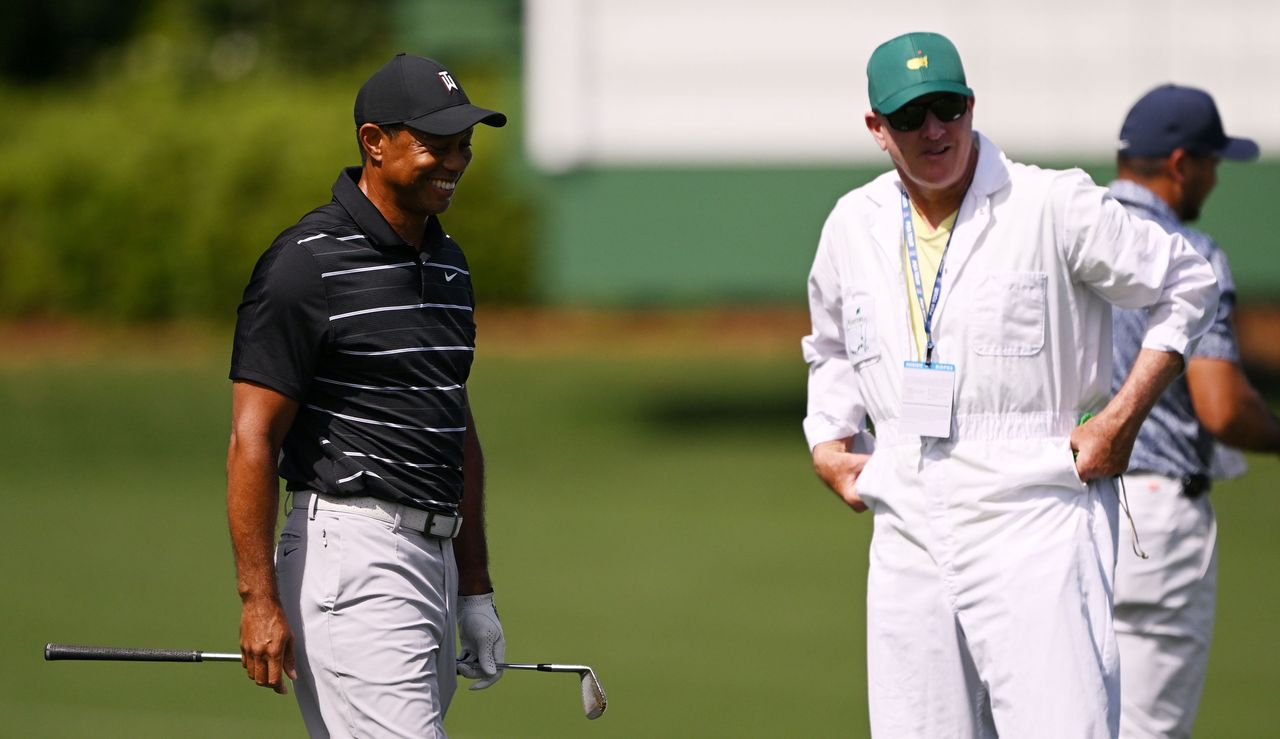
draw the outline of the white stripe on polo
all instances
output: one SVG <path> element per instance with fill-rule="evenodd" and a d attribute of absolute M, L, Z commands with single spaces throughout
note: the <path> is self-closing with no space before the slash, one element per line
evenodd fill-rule
<path fill-rule="evenodd" d="M 416 463 L 400 460 L 396 460 L 358 452 L 342 452 L 344 456 L 351 457 L 367 458 L 387 464 L 407 466 L 420 469 L 437 468 L 460 470 L 459 468 L 441 464 L 421 463 Z"/>
<path fill-rule="evenodd" d="M 449 427 L 443 428 L 421 427 L 376 420 L 339 413 L 310 404 L 305 404 L 306 408 L 339 418 L 353 422 L 387 427 L 438 433 L 451 433 L 464 432 L 467 427 Z"/>
<path fill-rule="evenodd" d="M 433 262 L 426 262 L 422 265 L 441 268 L 455 271 L 463 274 L 470 275 L 469 271 L 452 265 Z"/>
<path fill-rule="evenodd" d="M 366 309 L 334 315 L 329 317 L 330 322 L 354 316 L 389 311 L 413 310 L 429 308 L 439 308 L 472 312 L 471 306 L 450 304 L 432 303 L 415 304 L 394 306 L 389 306 Z"/>
<path fill-rule="evenodd" d="M 435 468 L 452 469 L 460 472 L 462 468 L 449 465 L 430 463 L 416 463 L 400 460 L 392 459 L 365 453 L 339 450 L 340 453 L 348 457 L 366 458 L 389 464 L 407 466 L 421 469 L 430 468 Z M 321 439 L 319 443 L 323 446 L 337 446 L 327 439 Z"/>
<path fill-rule="evenodd" d="M 403 392 L 432 391 L 449 391 L 461 389 L 465 386 L 459 384 L 429 387 L 423 386 L 376 386 L 344 382 L 328 378 L 320 377 L 314 377 L 315 381 L 359 389 L 368 390 Z"/>
<path fill-rule="evenodd" d="M 306 238 L 297 241 L 298 244 L 302 244 L 314 240 L 327 237 L 329 235 L 322 233 Z"/>
<path fill-rule="evenodd" d="M 409 347 L 396 349 L 377 351 L 368 351 L 340 350 L 336 353 L 352 356 L 383 356 L 408 353 L 429 352 L 442 352 L 455 351 L 474 352 L 476 348 L 467 346 L 446 346 L 442 347 Z"/>
<path fill-rule="evenodd" d="M 366 239 L 367 237 L 363 234 L 357 234 L 338 238 L 337 241 L 347 241 L 359 239 Z"/>
<path fill-rule="evenodd" d="M 375 478 L 382 479 L 381 476 L 369 471 L 361 470 L 344 478 L 337 479 L 337 483 L 344 483 L 361 476 L 367 475 Z"/>
<path fill-rule="evenodd" d="M 416 265 L 416 262 L 411 261 L 399 263 L 357 268 L 327 272 L 321 274 L 322 279 L 334 276 L 398 268 Z"/>

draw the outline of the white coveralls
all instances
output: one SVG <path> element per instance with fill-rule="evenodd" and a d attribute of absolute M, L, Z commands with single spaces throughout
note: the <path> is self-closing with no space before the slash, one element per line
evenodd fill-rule
<path fill-rule="evenodd" d="M 802 341 L 810 372 L 806 434 L 809 444 L 854 436 L 871 417 L 876 447 L 856 486 L 875 516 L 867 592 L 869 707 L 873 734 L 882 737 L 1109 737 L 1119 729 L 1118 658 L 1111 617 L 1118 503 L 1113 483 L 1083 484 L 1077 475 L 1068 436 L 1083 414 L 1103 408 L 1111 392 L 1111 305 L 1151 308 L 1144 347 L 1181 353 L 1209 325 L 1218 296 L 1212 271 L 1184 240 L 1130 215 L 1082 172 L 1045 170 L 1012 162 L 979 134 L 979 163 L 955 223 L 933 326 L 935 361 L 957 366 L 951 438 L 927 440 L 900 432 L 903 361 L 916 359 L 904 287 L 901 182 L 892 171 L 841 198 L 824 226 L 808 285 L 814 332 Z"/>

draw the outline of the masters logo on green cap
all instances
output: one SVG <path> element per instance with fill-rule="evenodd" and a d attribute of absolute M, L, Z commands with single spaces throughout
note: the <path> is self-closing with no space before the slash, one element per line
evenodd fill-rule
<path fill-rule="evenodd" d="M 882 44 L 871 55 L 867 68 L 869 100 L 873 109 L 884 114 L 892 113 L 913 99 L 935 92 L 951 92 L 973 97 L 973 91 L 968 87 L 959 54 L 950 40 L 939 34 L 923 32 L 903 34 Z"/>

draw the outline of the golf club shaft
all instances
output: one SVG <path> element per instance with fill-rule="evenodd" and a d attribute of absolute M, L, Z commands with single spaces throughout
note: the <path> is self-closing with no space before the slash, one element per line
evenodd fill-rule
<path fill-rule="evenodd" d="M 534 670 L 548 672 L 578 672 L 587 670 L 586 666 L 573 665 L 565 665 L 545 663 L 509 663 L 499 662 L 495 665 L 501 669 L 530 670 Z"/>
<path fill-rule="evenodd" d="M 209 662 L 213 661 L 234 662 L 242 661 L 239 653 L 219 653 L 190 650 L 177 650 L 146 648 L 129 648 L 74 645 L 47 643 L 44 651 L 45 661 L 70 660 L 172 662 Z M 588 720 L 597 718 L 604 712 L 606 704 L 603 691 L 590 668 L 583 665 L 568 665 L 545 663 L 496 663 L 500 669 L 526 670 L 549 672 L 579 672 L 583 682 L 583 706 Z"/>
<path fill-rule="evenodd" d="M 189 650 L 174 650 L 150 648 L 129 648 L 73 645 L 50 643 L 45 646 L 45 657 L 46 661 L 65 660 L 153 661 L 172 662 L 241 661 L 241 655 L 237 653 L 220 653 Z M 582 667 L 545 663 L 498 663 L 498 668 L 507 669 L 547 671 L 577 671 Z"/>
<path fill-rule="evenodd" d="M 45 657 L 46 661 L 61 660 L 100 660 L 123 661 L 178 662 L 241 661 L 241 655 L 237 653 L 220 653 L 184 650 L 176 650 L 145 648 L 128 648 L 70 645 L 50 643 L 45 645 Z"/>

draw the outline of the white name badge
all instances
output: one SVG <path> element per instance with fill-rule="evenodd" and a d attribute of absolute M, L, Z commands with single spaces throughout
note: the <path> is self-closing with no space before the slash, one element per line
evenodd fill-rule
<path fill-rule="evenodd" d="M 930 365 L 920 362 L 904 361 L 901 424 L 902 433 L 927 437 L 950 438 L 955 378 L 955 365 L 936 363 Z"/>

